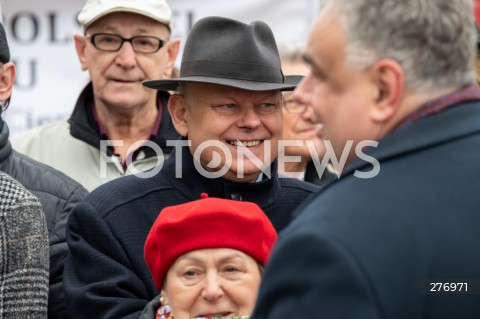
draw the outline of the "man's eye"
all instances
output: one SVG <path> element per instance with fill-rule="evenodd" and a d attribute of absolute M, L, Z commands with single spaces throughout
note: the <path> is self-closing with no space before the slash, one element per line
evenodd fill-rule
<path fill-rule="evenodd" d="M 135 42 L 136 45 L 146 47 L 154 47 L 155 45 L 151 39 L 145 38 L 137 38 Z"/>
<path fill-rule="evenodd" d="M 312 74 L 314 78 L 320 80 L 324 80 L 326 79 L 326 75 L 323 72 L 319 71 L 314 71 L 310 74 Z"/>
<path fill-rule="evenodd" d="M 260 107 L 265 108 L 274 108 L 276 105 L 272 103 L 263 103 L 259 105 Z"/>
<path fill-rule="evenodd" d="M 223 104 L 216 107 L 226 109 L 231 109 L 235 108 L 236 105 L 232 103 L 228 103 L 230 104 Z"/>
<path fill-rule="evenodd" d="M 237 105 L 233 103 L 228 103 L 226 104 L 222 104 L 215 106 L 215 108 L 218 112 L 227 114 L 231 114 L 237 111 Z"/>
<path fill-rule="evenodd" d="M 100 38 L 100 42 L 107 44 L 113 43 L 117 43 L 118 41 L 118 39 L 111 37 L 102 37 L 104 38 Z"/>
<path fill-rule="evenodd" d="M 277 106 L 276 104 L 272 103 L 262 103 L 258 105 L 257 104 L 257 109 L 261 112 L 265 113 L 274 112 L 276 110 Z"/>

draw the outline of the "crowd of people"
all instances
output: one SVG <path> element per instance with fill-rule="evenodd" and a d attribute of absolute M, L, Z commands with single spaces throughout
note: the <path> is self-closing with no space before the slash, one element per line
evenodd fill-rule
<path fill-rule="evenodd" d="M 209 16 L 195 22 L 186 40 L 179 70 L 174 67 L 181 40 L 172 37 L 172 12 L 165 0 L 87 0 L 77 17 L 84 33 L 73 36 L 81 69 L 88 72 L 91 79 L 79 96 L 70 118 L 47 124 L 10 140 L 7 122 L 0 120 L 0 318 L 92 319 L 293 318 L 475 318 L 480 311 L 480 255 L 477 251 L 480 201 L 476 195 L 480 171 L 480 90 L 476 75 L 478 36 L 471 0 L 324 0 L 306 44 L 277 43 L 270 27 L 264 21 L 242 22 L 227 17 Z M 16 73 L 4 28 L 0 25 L 0 98 L 2 111 L 9 107 Z"/>

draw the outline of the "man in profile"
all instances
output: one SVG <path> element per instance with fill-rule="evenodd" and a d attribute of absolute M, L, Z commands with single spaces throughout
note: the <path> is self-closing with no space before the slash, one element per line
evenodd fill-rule
<path fill-rule="evenodd" d="M 344 150 L 348 157 L 349 166 L 340 179 L 317 194 L 299 210 L 298 216 L 281 234 L 264 273 L 254 319 L 309 318 L 396 318 L 400 319 L 475 318 L 480 312 L 478 283 L 480 279 L 479 223 L 480 199 L 478 195 L 480 176 L 480 91 L 475 78 L 476 35 L 471 0 L 324 0 L 324 6 L 315 23 L 303 57 L 312 71 L 299 85 L 294 94 L 298 102 L 312 105 L 316 116 L 323 124 L 323 138 L 330 141 L 338 159 Z M 369 173 L 373 166 L 355 157 L 363 141 L 376 141 L 378 145 L 363 151 L 379 162 L 380 172 L 373 178 L 356 178 L 355 172 Z"/>

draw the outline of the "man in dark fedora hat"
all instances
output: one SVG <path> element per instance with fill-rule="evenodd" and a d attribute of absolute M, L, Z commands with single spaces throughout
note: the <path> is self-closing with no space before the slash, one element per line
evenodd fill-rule
<path fill-rule="evenodd" d="M 234 20 L 218 17 L 208 17 L 197 22 L 192 29 L 186 42 L 179 77 L 168 80 L 146 81 L 143 85 L 160 90 L 178 90 L 170 98 L 168 106 L 175 128 L 184 138 L 175 142 L 175 150 L 161 168 L 135 176 L 123 177 L 99 187 L 82 203 L 73 210 L 69 223 L 68 240 L 71 251 L 66 261 L 65 292 L 71 318 L 138 318 L 145 305 L 158 294 L 143 257 L 143 246 L 150 228 L 161 210 L 165 207 L 199 199 L 202 192 L 214 197 L 255 202 L 264 210 L 278 232 L 290 222 L 292 211 L 309 195 L 317 190 L 316 186 L 294 179 L 278 179 L 275 159 L 282 128 L 282 90 L 292 90 L 300 78 L 283 76 L 275 40 L 269 27 L 264 22 L 254 22 L 248 25 Z"/>

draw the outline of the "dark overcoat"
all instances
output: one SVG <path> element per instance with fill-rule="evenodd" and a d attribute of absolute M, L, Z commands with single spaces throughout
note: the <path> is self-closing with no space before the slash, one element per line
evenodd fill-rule
<path fill-rule="evenodd" d="M 480 310 L 480 172 L 480 102 L 468 102 L 423 119 L 395 131 L 380 141 L 377 148 L 372 148 L 369 154 L 380 162 L 380 172 L 375 178 L 363 179 L 351 175 L 356 170 L 367 172 L 373 168 L 367 161 L 354 161 L 345 176 L 319 193 L 299 208 L 298 216 L 281 234 L 264 274 L 254 319 L 307 318 L 366 318 L 370 319 L 381 318 L 398 319 L 479 318 Z M 468 289 L 464 284 L 461 292 L 459 283 L 467 283 Z"/>

